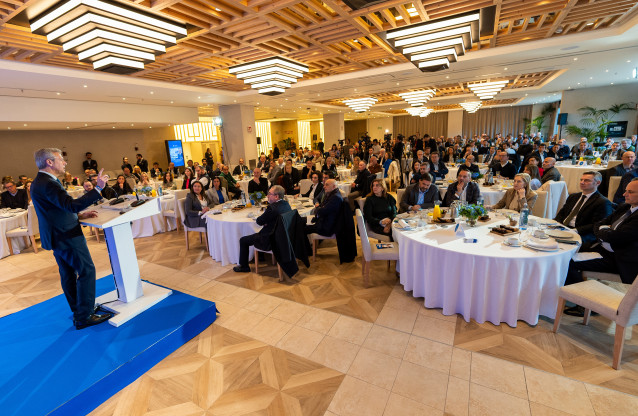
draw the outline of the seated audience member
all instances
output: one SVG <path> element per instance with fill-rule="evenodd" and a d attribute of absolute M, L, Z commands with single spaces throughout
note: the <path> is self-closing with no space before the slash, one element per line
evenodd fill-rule
<path fill-rule="evenodd" d="M 632 284 L 638 273 L 638 241 L 636 237 L 638 230 L 638 179 L 634 179 L 628 184 L 624 195 L 626 203 L 618 207 L 613 213 L 602 220 L 594 224 L 593 231 L 597 241 L 586 252 L 597 252 L 602 258 L 580 261 L 570 260 L 565 285 L 582 282 L 582 271 L 594 271 L 619 274 L 623 283 Z M 581 307 L 577 306 L 565 309 L 566 315 L 583 316 L 585 310 Z M 581 253 L 585 251 L 581 248 Z"/>
<path fill-rule="evenodd" d="M 384 178 L 388 178 L 388 171 L 391 164 L 393 160 L 392 160 L 391 156 L 392 156 L 390 152 L 386 152 L 385 149 L 381 149 L 380 154 L 380 165 L 382 166 L 384 173 Z"/>
<path fill-rule="evenodd" d="M 270 163 L 271 166 L 267 176 L 268 181 L 272 184 L 276 184 L 278 179 L 282 174 L 282 171 L 277 164 L 278 163 L 274 160 L 273 159 Z"/>
<path fill-rule="evenodd" d="M 351 176 L 356 176 L 358 172 L 359 166 L 359 162 L 362 160 L 357 156 L 355 156 L 353 166 L 352 164 L 351 171 Z"/>
<path fill-rule="evenodd" d="M 613 202 L 618 205 L 625 203 L 624 194 L 627 186 L 633 179 L 638 177 L 638 170 L 634 169 L 622 176 L 621 180 L 617 189 L 614 195 Z"/>
<path fill-rule="evenodd" d="M 382 166 L 378 164 L 377 157 L 373 155 L 369 158 L 368 170 L 370 173 L 375 175 L 383 170 Z"/>
<path fill-rule="evenodd" d="M 619 143 L 617 142 L 613 142 L 610 148 L 606 149 L 601 156 L 603 160 L 607 158 L 607 160 L 611 161 L 616 160 L 620 160 L 622 157 L 623 152 L 624 151 L 619 148 Z"/>
<path fill-rule="evenodd" d="M 118 175 L 117 177 L 117 181 L 113 187 L 112 188 L 114 191 L 117 197 L 128 194 L 131 194 L 133 191 L 123 175 Z"/>
<path fill-rule="evenodd" d="M 30 188 L 33 181 L 33 179 L 29 178 L 23 180 L 23 187 L 27 194 L 29 204 L 31 204 L 31 197 Z"/>
<path fill-rule="evenodd" d="M 147 172 L 142 172 L 141 177 L 139 184 L 139 186 L 146 187 L 153 187 L 154 185 L 154 181 L 151 179 L 149 177 Z"/>
<path fill-rule="evenodd" d="M 82 185 L 84 190 L 84 194 L 85 194 L 93 190 L 94 188 L 94 186 L 91 180 L 92 179 L 85 179 Z"/>
<path fill-rule="evenodd" d="M 234 178 L 229 172 L 229 167 L 226 165 L 222 165 L 222 172 L 219 177 L 225 179 L 228 185 L 227 192 L 232 193 L 237 198 L 241 198 L 241 190 L 237 186 L 237 182 Z"/>
<path fill-rule="evenodd" d="M 430 172 L 434 180 L 435 181 L 439 179 L 444 179 L 449 171 L 445 164 L 440 159 L 440 155 L 437 151 L 430 153 Z"/>
<path fill-rule="evenodd" d="M 311 183 L 310 189 L 306 193 L 302 194 L 303 197 L 307 197 L 314 201 L 315 197 L 316 197 L 322 192 L 323 188 L 323 184 L 321 180 L 320 173 L 314 170 L 310 175 Z"/>
<path fill-rule="evenodd" d="M 332 236 L 336 232 L 335 228 L 340 211 L 343 199 L 334 179 L 328 179 L 323 186 L 323 196 L 321 202 L 315 203 L 314 213 L 314 217 L 311 225 L 306 225 L 305 230 L 306 234 L 316 233 L 323 236 Z"/>
<path fill-rule="evenodd" d="M 62 182 L 63 186 L 67 187 L 70 186 L 78 186 L 78 179 L 73 177 L 71 173 L 66 171 L 65 176 Z"/>
<path fill-rule="evenodd" d="M 424 151 L 422 150 L 417 150 L 416 155 L 415 161 L 419 162 L 419 164 L 422 164 L 428 162 L 430 161 L 424 156 Z"/>
<path fill-rule="evenodd" d="M 152 178 L 156 178 L 158 179 L 162 177 L 162 173 L 163 173 L 162 169 L 159 167 L 159 163 L 158 162 L 154 162 L 151 171 L 151 176 Z"/>
<path fill-rule="evenodd" d="M 201 183 L 204 188 L 204 190 L 208 189 L 208 188 L 210 184 L 210 178 L 207 173 L 204 167 L 200 166 L 196 166 L 195 171 L 197 177 L 197 181 Z"/>
<path fill-rule="evenodd" d="M 540 188 L 542 184 L 540 179 L 541 177 L 539 173 L 539 168 L 536 166 L 529 164 L 524 168 L 524 173 L 528 174 L 530 177 L 530 189 L 534 191 L 535 191 Z"/>
<path fill-rule="evenodd" d="M 336 177 L 337 171 L 337 167 L 335 163 L 333 158 L 329 156 L 328 158 L 327 156 L 325 163 L 322 167 L 322 171 L 329 171 L 333 172 Z"/>
<path fill-rule="evenodd" d="M 18 187 L 24 187 L 28 178 L 26 175 L 19 175 L 18 177 L 18 181 L 14 184 Z"/>
<path fill-rule="evenodd" d="M 250 268 L 248 264 L 249 258 L 249 250 L 250 246 L 254 246 L 259 249 L 264 251 L 268 251 L 272 249 L 270 239 L 275 227 L 278 216 L 292 210 L 288 202 L 284 200 L 285 192 L 284 187 L 277 185 L 273 185 L 269 190 L 267 195 L 268 205 L 263 214 L 259 216 L 256 220 L 257 225 L 262 226 L 261 230 L 257 233 L 239 238 L 240 247 L 239 260 L 239 264 L 232 269 L 236 272 L 250 272 Z"/>
<path fill-rule="evenodd" d="M 432 185 L 432 177 L 429 173 L 419 177 L 418 183 L 410 185 L 406 188 L 404 193 L 400 202 L 400 212 L 417 211 L 420 209 L 425 209 L 434 207 L 436 201 L 440 199 L 439 191 L 436 185 Z"/>
<path fill-rule="evenodd" d="M 206 227 L 206 219 L 200 215 L 206 213 L 212 205 L 212 202 L 209 196 L 205 191 L 202 183 L 196 180 L 192 185 L 190 191 L 186 196 L 184 207 L 185 218 L 184 223 L 187 227 L 191 228 Z"/>
<path fill-rule="evenodd" d="M 317 207 L 323 200 L 325 196 L 325 189 L 323 189 L 319 192 L 315 194 L 315 198 L 314 196 L 313 202 Z M 321 172 L 322 180 L 321 179 L 322 185 L 326 183 L 329 179 L 335 179 L 331 171 L 323 171 L 325 172 Z"/>
<path fill-rule="evenodd" d="M 242 158 L 239 159 L 239 163 L 233 170 L 233 175 L 238 175 L 242 174 L 249 169 L 244 163 L 244 159 Z"/>
<path fill-rule="evenodd" d="M 539 172 L 539 176 L 542 177 L 544 171 L 542 167 L 539 167 L 539 163 L 542 166 L 542 165 L 539 158 L 533 154 L 528 158 L 526 166 L 525 167 L 529 165 L 537 167 Z"/>
<path fill-rule="evenodd" d="M 307 161 L 306 159 L 305 165 L 302 170 L 301 177 L 303 179 L 311 179 L 311 174 L 315 171 L 315 167 L 313 162 L 312 159 L 308 159 Z"/>
<path fill-rule="evenodd" d="M 494 176 L 500 176 L 509 179 L 513 179 L 516 172 L 515 166 L 509 161 L 509 157 L 506 151 L 499 151 L 498 156 L 498 161 L 491 165 L 492 172 Z"/>
<path fill-rule="evenodd" d="M 29 198 L 25 189 L 18 189 L 15 184 L 12 180 L 8 181 L 4 183 L 5 191 L 0 194 L 0 200 L 2 208 L 9 208 L 14 209 L 19 208 L 26 209 L 28 208 Z"/>
<path fill-rule="evenodd" d="M 530 177 L 527 173 L 515 174 L 512 189 L 508 189 L 499 202 L 492 206 L 493 209 L 501 209 L 503 208 L 513 210 L 520 212 L 523 208 L 525 203 L 527 203 L 528 209 L 531 210 L 535 203 L 538 195 L 532 190 L 531 190 L 529 185 L 530 181 Z"/>
<path fill-rule="evenodd" d="M 602 180 L 602 176 L 600 172 L 592 171 L 582 173 L 579 184 L 581 192 L 569 195 L 564 205 L 559 211 L 554 219 L 568 227 L 576 230 L 581 237 L 583 244 L 582 250 L 588 248 L 596 239 L 593 232 L 595 223 L 612 214 L 612 203 L 597 190 Z"/>
<path fill-rule="evenodd" d="M 230 200 L 226 190 L 222 185 L 221 179 L 218 177 L 213 177 L 211 186 L 206 192 L 211 202 L 211 206 L 222 204 Z"/>
<path fill-rule="evenodd" d="M 284 188 L 287 195 L 295 195 L 299 194 L 299 186 L 300 176 L 298 170 L 292 166 L 292 162 L 289 158 L 286 162 L 282 179 L 282 184 Z"/>
<path fill-rule="evenodd" d="M 368 227 L 375 233 L 391 236 L 391 232 L 392 222 L 397 213 L 397 204 L 395 198 L 387 192 L 384 179 L 377 178 L 372 181 L 371 192 L 366 198 L 363 211 L 363 215 Z"/>
<path fill-rule="evenodd" d="M 354 201 L 358 198 L 364 196 L 369 192 L 369 180 L 370 172 L 367 170 L 365 161 L 360 161 L 358 167 L 357 177 L 351 185 L 351 190 L 348 196 L 348 201 L 351 208 L 353 212 L 355 208 Z"/>
<path fill-rule="evenodd" d="M 542 166 L 544 171 L 541 179 L 541 183 L 544 184 L 551 180 L 556 181 L 560 181 L 561 175 L 557 168 L 555 166 L 556 160 L 551 157 L 547 157 L 543 162 Z"/>
<path fill-rule="evenodd" d="M 576 145 L 572 150 L 572 157 L 576 156 L 578 158 L 588 156 L 592 156 L 593 154 L 592 150 L 590 149 L 586 140 L 584 141 L 583 142 L 581 138 L 581 141 L 576 148 Z"/>
<path fill-rule="evenodd" d="M 446 152 L 442 159 L 444 163 L 454 163 L 458 155 L 455 151 L 454 147 L 451 146 L 446 149 Z"/>
<path fill-rule="evenodd" d="M 412 184 L 417 183 L 420 176 L 420 170 L 421 164 L 417 161 L 413 161 L 411 170 L 408 174 L 408 184 Z"/>
<path fill-rule="evenodd" d="M 190 189 L 192 184 L 196 179 L 194 172 L 191 167 L 186 167 L 184 171 L 184 181 L 183 179 L 182 189 Z"/>
<path fill-rule="evenodd" d="M 136 184 L 137 180 L 137 179 L 131 172 L 128 168 L 129 167 L 125 167 L 123 170 L 123 175 L 125 178 L 126 179 L 132 179 Z M 89 174 L 90 176 L 90 173 Z"/>
<path fill-rule="evenodd" d="M 470 204 L 476 204 L 480 196 L 480 190 L 478 184 L 471 181 L 470 171 L 459 169 L 459 171 L 456 182 L 452 183 L 448 188 L 443 201 L 443 206 L 448 207 L 450 206 L 452 202 L 458 200 L 466 202 Z"/>
<path fill-rule="evenodd" d="M 566 159 L 562 153 L 561 152 L 561 146 L 558 144 L 553 144 L 548 152 L 547 157 L 549 157 L 553 158 L 558 161 L 561 161 Z"/>
<path fill-rule="evenodd" d="M 133 167 L 132 176 L 135 177 L 136 183 L 139 182 L 140 182 L 142 175 L 142 171 L 140 166 L 136 165 Z"/>
<path fill-rule="evenodd" d="M 170 171 L 173 175 L 173 177 L 181 175 L 180 174 L 179 168 L 174 165 L 174 162 L 170 162 L 168 166 L 167 171 Z"/>
<path fill-rule="evenodd" d="M 173 174 L 171 170 L 167 170 L 163 175 L 162 187 L 165 189 L 176 189 L 176 185 L 174 182 L 174 178 Z"/>
<path fill-rule="evenodd" d="M 263 153 L 258 160 L 257 167 L 264 173 L 268 173 L 270 166 L 270 162 Z M 266 192 L 264 193 L 267 193 L 267 189 Z"/>
<path fill-rule="evenodd" d="M 261 176 L 261 168 L 255 168 L 253 172 L 253 178 L 249 182 L 248 186 L 248 190 L 249 194 L 256 192 L 262 192 L 265 197 L 268 191 L 268 180 Z"/>
<path fill-rule="evenodd" d="M 474 155 L 471 153 L 465 157 L 465 162 L 460 166 L 467 168 L 465 169 L 470 171 L 471 177 L 475 178 L 479 176 L 480 174 L 479 166 L 474 163 L 475 159 Z M 460 172 L 460 167 L 459 170 Z"/>
<path fill-rule="evenodd" d="M 121 167 L 122 171 L 125 172 L 125 168 L 128 168 L 129 172 L 129 173 L 133 171 L 133 167 L 132 166 L 129 162 L 127 157 L 123 157 L 123 161 Z"/>
<path fill-rule="evenodd" d="M 627 173 L 635 168 L 634 163 L 636 159 L 635 153 L 632 151 L 627 151 L 622 154 L 622 163 L 616 166 L 613 171 L 612 176 L 623 176 Z"/>
<path fill-rule="evenodd" d="M 489 166 L 494 163 L 497 159 L 497 155 L 496 147 L 492 145 L 491 147 L 490 145 L 488 152 L 484 154 L 483 163 Z"/>

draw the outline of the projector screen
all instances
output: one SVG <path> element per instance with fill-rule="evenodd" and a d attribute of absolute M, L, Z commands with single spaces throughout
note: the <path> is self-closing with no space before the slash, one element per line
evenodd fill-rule
<path fill-rule="evenodd" d="M 173 162 L 176 167 L 181 167 L 185 165 L 182 144 L 181 140 L 166 140 L 166 145 L 169 162 Z"/>

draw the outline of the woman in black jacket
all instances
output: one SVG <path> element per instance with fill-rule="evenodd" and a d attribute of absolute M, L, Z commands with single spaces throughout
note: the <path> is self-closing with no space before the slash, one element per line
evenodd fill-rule
<path fill-rule="evenodd" d="M 312 181 L 310 189 L 306 193 L 302 194 L 302 197 L 307 197 L 313 200 L 321 193 L 323 189 L 323 185 L 321 181 L 321 175 L 318 171 L 313 171 L 310 176 Z"/>
<path fill-rule="evenodd" d="M 291 163 L 286 163 L 284 174 L 282 178 L 282 184 L 285 190 L 287 195 L 294 195 L 299 194 L 299 187 L 300 175 L 298 170 L 292 167 Z"/>
<path fill-rule="evenodd" d="M 374 179 L 372 182 L 372 192 L 366 198 L 363 211 L 363 215 L 369 228 L 376 233 L 391 236 L 393 232 L 391 228 L 393 219 L 397 216 L 397 207 L 395 198 L 387 192 L 384 179 Z"/>
<path fill-rule="evenodd" d="M 191 189 L 192 184 L 196 179 L 192 169 L 188 167 L 186 167 L 184 173 L 184 178 L 182 186 L 182 189 Z"/>
<path fill-rule="evenodd" d="M 111 188 L 115 191 L 117 197 L 128 194 L 131 194 L 133 191 L 128 183 L 125 179 L 124 175 L 118 175 L 116 184 Z"/>

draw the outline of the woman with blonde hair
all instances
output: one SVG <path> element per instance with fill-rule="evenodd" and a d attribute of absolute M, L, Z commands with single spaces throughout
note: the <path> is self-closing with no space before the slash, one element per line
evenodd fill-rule
<path fill-rule="evenodd" d="M 363 211 L 364 218 L 370 229 L 376 233 L 391 236 L 391 228 L 392 222 L 397 213 L 397 207 L 395 198 L 386 191 L 385 179 L 377 179 L 372 180 L 371 193 L 367 195 Z"/>
<path fill-rule="evenodd" d="M 514 176 L 513 188 L 507 190 L 505 194 L 498 203 L 492 206 L 493 209 L 499 209 L 503 208 L 513 210 L 520 212 L 526 202 L 530 212 L 537 198 L 537 193 L 530 189 L 530 176 L 526 173 L 519 173 Z"/>

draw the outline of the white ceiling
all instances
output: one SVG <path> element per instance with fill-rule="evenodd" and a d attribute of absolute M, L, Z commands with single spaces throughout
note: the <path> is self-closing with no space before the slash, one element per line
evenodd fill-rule
<path fill-rule="evenodd" d="M 187 107 L 210 107 L 215 114 L 218 105 L 239 104 L 255 105 L 257 120 L 278 118 L 321 119 L 324 113 L 343 112 L 343 107 L 315 103 L 315 101 L 359 96 L 388 91 L 486 79 L 493 77 L 553 70 L 564 71 L 541 88 L 525 88 L 499 94 L 496 99 L 519 98 L 518 105 L 557 101 L 563 90 L 625 84 L 638 82 L 631 78 L 631 72 L 638 64 L 638 22 L 634 20 L 619 28 L 558 37 L 516 45 L 477 51 L 464 55 L 447 70 L 434 73 L 422 73 L 411 64 L 402 64 L 313 80 L 301 81 L 281 95 L 272 97 L 260 95 L 253 91 L 232 92 L 179 85 L 89 71 L 82 71 L 0 60 L 0 100 L 9 100 L 13 97 L 26 97 L 95 102 Z M 163 123 L 129 125 L 117 120 L 96 125 L 63 121 L 55 122 L 24 122 L 14 116 L 12 122 L 0 114 L 0 129 L 4 130 L 114 128 L 139 128 L 158 127 L 172 124 L 170 119 Z M 383 111 L 406 108 L 407 104 L 388 103 L 375 105 L 369 113 L 358 114 L 346 112 L 346 119 L 388 117 Z M 454 104 L 473 97 L 469 95 L 444 98 L 434 97 L 430 102 L 434 105 Z"/>

